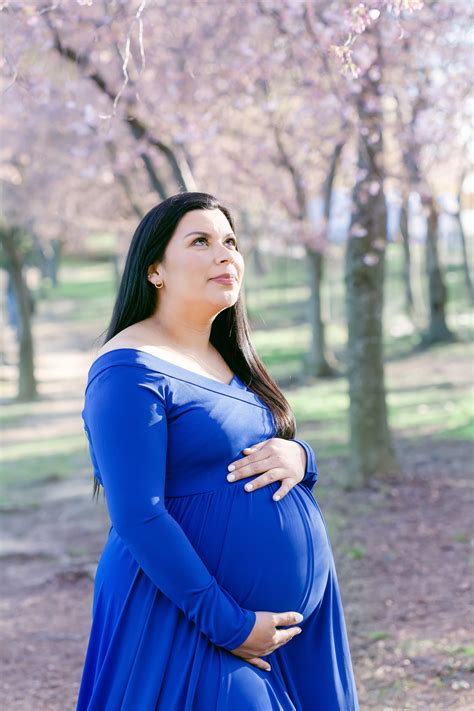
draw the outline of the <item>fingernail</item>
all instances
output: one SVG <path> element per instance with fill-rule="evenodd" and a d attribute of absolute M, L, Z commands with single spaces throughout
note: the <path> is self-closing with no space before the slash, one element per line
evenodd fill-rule
<path fill-rule="evenodd" d="M 235 479 L 235 475 L 233 474 L 228 474 L 227 476 L 227 480 L 230 481 L 234 481 Z"/>
<path fill-rule="evenodd" d="M 228 471 L 233 471 L 235 469 L 235 465 L 231 464 L 229 465 L 228 466 Z"/>
<path fill-rule="evenodd" d="M 272 498 L 276 501 L 278 501 L 280 499 L 280 495 L 276 495 Z"/>
<path fill-rule="evenodd" d="M 299 623 L 299 622 L 303 621 L 304 618 L 302 614 L 300 613 L 296 613 L 294 616 L 295 622 Z"/>
<path fill-rule="evenodd" d="M 248 491 L 251 491 L 253 489 L 253 485 L 249 483 L 250 484 L 246 484 L 244 488 Z"/>
<path fill-rule="evenodd" d="M 241 451 L 249 452 L 253 452 L 255 450 L 251 448 L 245 448 Z"/>
<path fill-rule="evenodd" d="M 270 666 L 266 668 L 266 671 L 271 671 L 271 667 Z"/>

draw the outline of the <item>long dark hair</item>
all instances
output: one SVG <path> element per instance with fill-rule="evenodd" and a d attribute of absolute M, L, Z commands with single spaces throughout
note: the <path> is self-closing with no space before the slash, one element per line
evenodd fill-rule
<path fill-rule="evenodd" d="M 234 231 L 234 222 L 228 209 L 210 194 L 199 192 L 182 192 L 168 198 L 151 209 L 142 219 L 135 231 L 129 248 L 110 323 L 105 336 L 104 344 L 124 329 L 151 316 L 156 308 L 157 291 L 147 277 L 151 263 L 162 261 L 165 250 L 181 218 L 189 211 L 207 209 L 220 209 L 226 217 Z M 295 437 L 296 425 L 292 409 L 276 383 L 267 371 L 252 344 L 242 289 L 236 303 L 220 312 L 213 321 L 210 334 L 210 342 L 218 350 L 234 373 L 267 404 L 272 413 L 276 428 L 275 436 L 287 439 Z M 94 477 L 93 496 L 97 496 L 100 488 L 98 480 Z"/>

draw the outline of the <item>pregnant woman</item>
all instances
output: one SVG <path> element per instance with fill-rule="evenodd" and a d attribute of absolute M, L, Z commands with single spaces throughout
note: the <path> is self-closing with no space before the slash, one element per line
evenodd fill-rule
<path fill-rule="evenodd" d="M 291 408 L 252 346 L 241 289 L 245 267 L 229 211 L 209 194 L 184 191 L 164 201 L 146 214 L 133 235 L 106 340 L 89 370 L 82 414 L 95 476 L 95 494 L 103 487 L 111 524 L 95 577 L 92 625 L 77 705 L 78 711 L 355 711 L 359 708 L 335 566 L 325 522 L 311 490 L 318 477 L 314 453 L 308 443 L 295 438 L 295 420 Z"/>

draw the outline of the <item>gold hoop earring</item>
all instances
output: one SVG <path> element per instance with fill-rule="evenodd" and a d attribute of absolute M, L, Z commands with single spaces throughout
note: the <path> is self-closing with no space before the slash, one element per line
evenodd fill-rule
<path fill-rule="evenodd" d="M 158 289 L 163 287 L 164 286 L 164 282 L 162 281 L 159 283 L 154 283 L 154 286 Z"/>

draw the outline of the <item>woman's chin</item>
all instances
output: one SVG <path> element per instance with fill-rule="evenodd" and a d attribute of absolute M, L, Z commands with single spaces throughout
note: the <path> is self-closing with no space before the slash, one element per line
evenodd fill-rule
<path fill-rule="evenodd" d="M 237 301 L 238 297 L 238 293 L 228 291 L 223 293 L 219 298 L 214 298 L 209 302 L 214 306 L 221 310 L 233 306 Z"/>

